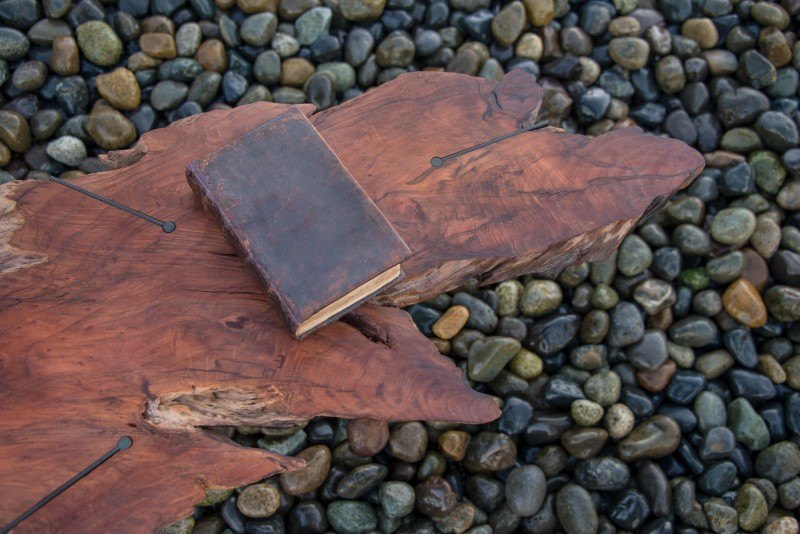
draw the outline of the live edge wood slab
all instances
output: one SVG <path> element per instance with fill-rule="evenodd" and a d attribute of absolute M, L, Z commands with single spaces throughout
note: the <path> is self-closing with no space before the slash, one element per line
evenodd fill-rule
<path fill-rule="evenodd" d="M 369 304 L 299 343 L 290 336 L 279 315 L 224 238 L 215 220 L 197 204 L 183 174 L 187 164 L 286 110 L 286 105 L 260 103 L 236 109 L 204 113 L 144 135 L 133 149 L 107 155 L 115 170 L 76 179 L 76 184 L 178 225 L 175 233 L 165 234 L 156 226 L 51 182 L 21 182 L 0 187 L 0 464 L 0 526 L 8 522 L 114 446 L 121 436 L 131 436 L 133 447 L 118 454 L 21 524 L 15 532 L 153 530 L 189 513 L 206 488 L 238 486 L 303 465 L 302 461 L 239 446 L 201 428 L 228 425 L 281 426 L 320 415 L 398 420 L 441 420 L 480 423 L 494 419 L 500 413 L 493 399 L 470 390 L 451 361 L 439 355 L 402 310 Z M 499 82 L 442 73 L 409 73 L 348 103 L 310 117 L 315 126 L 408 244 L 413 256 L 402 264 L 408 278 L 380 299 L 387 304 L 408 304 L 455 287 L 474 275 L 488 283 L 527 271 L 549 269 L 609 254 L 636 221 L 690 181 L 704 164 L 699 154 L 679 142 L 646 135 L 636 128 L 612 132 L 595 139 L 549 131 L 526 133 L 432 169 L 429 160 L 513 130 L 535 119 L 542 94 L 529 75 L 515 70 Z"/>

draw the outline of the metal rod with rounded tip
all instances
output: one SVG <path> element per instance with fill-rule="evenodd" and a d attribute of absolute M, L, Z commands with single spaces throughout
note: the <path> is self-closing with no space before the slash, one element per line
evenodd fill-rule
<path fill-rule="evenodd" d="M 433 157 L 430 161 L 432 167 L 441 167 L 445 162 L 475 150 L 477 150 L 525 132 L 537 130 L 545 127 L 549 125 L 549 121 L 545 120 L 526 127 L 483 142 L 442 157 Z"/>
<path fill-rule="evenodd" d="M 85 189 L 62 179 L 50 176 L 50 180 L 65 186 L 107 204 L 117 208 L 161 227 L 165 233 L 170 233 L 174 231 L 176 227 L 175 223 L 171 221 L 163 221 L 110 199 L 98 194 Z"/>
<path fill-rule="evenodd" d="M 51 492 L 11 522 L 4 526 L 0 530 L 0 534 L 6 534 L 21 523 L 84 477 L 90 473 L 117 453 L 132 446 L 133 440 L 127 436 L 122 436 L 114 447 L 71 478 L 66 482 Z"/>

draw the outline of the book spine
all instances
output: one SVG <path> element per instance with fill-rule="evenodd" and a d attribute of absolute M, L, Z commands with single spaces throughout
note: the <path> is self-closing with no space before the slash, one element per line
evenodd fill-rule
<path fill-rule="evenodd" d="M 277 303 L 281 309 L 283 317 L 292 334 L 296 339 L 300 339 L 296 334 L 302 319 L 298 318 L 281 296 L 272 286 L 267 269 L 256 260 L 250 250 L 244 246 L 249 237 L 240 235 L 227 218 L 220 208 L 209 196 L 206 192 L 205 182 L 202 177 L 204 172 L 198 161 L 193 161 L 187 166 L 186 175 L 187 181 L 196 198 L 200 199 L 203 208 L 214 216 L 221 224 L 222 230 L 227 240 L 233 247 L 237 253 L 244 261 L 248 269 L 255 273 L 259 282 L 265 293 Z"/>

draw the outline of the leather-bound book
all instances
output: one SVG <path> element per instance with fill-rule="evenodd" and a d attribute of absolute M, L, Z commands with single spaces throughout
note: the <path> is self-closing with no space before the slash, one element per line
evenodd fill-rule
<path fill-rule="evenodd" d="M 250 131 L 200 160 L 193 161 L 187 168 L 188 183 L 207 210 L 218 218 L 226 235 L 239 254 L 253 269 L 268 293 L 275 298 L 294 336 L 301 338 L 341 316 L 403 277 L 400 263 L 411 254 L 406 244 L 353 178 L 322 137 L 299 109 L 291 108 L 286 112 Z"/>

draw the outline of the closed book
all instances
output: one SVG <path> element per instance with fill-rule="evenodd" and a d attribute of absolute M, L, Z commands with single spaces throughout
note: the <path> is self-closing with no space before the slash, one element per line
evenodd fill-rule
<path fill-rule="evenodd" d="M 293 335 L 299 339 L 348 312 L 403 277 L 400 263 L 411 255 L 406 244 L 350 174 L 322 137 L 298 108 L 290 109 L 199 160 L 193 161 L 187 168 L 188 183 L 205 208 L 218 218 L 227 237 L 280 307 Z"/>

